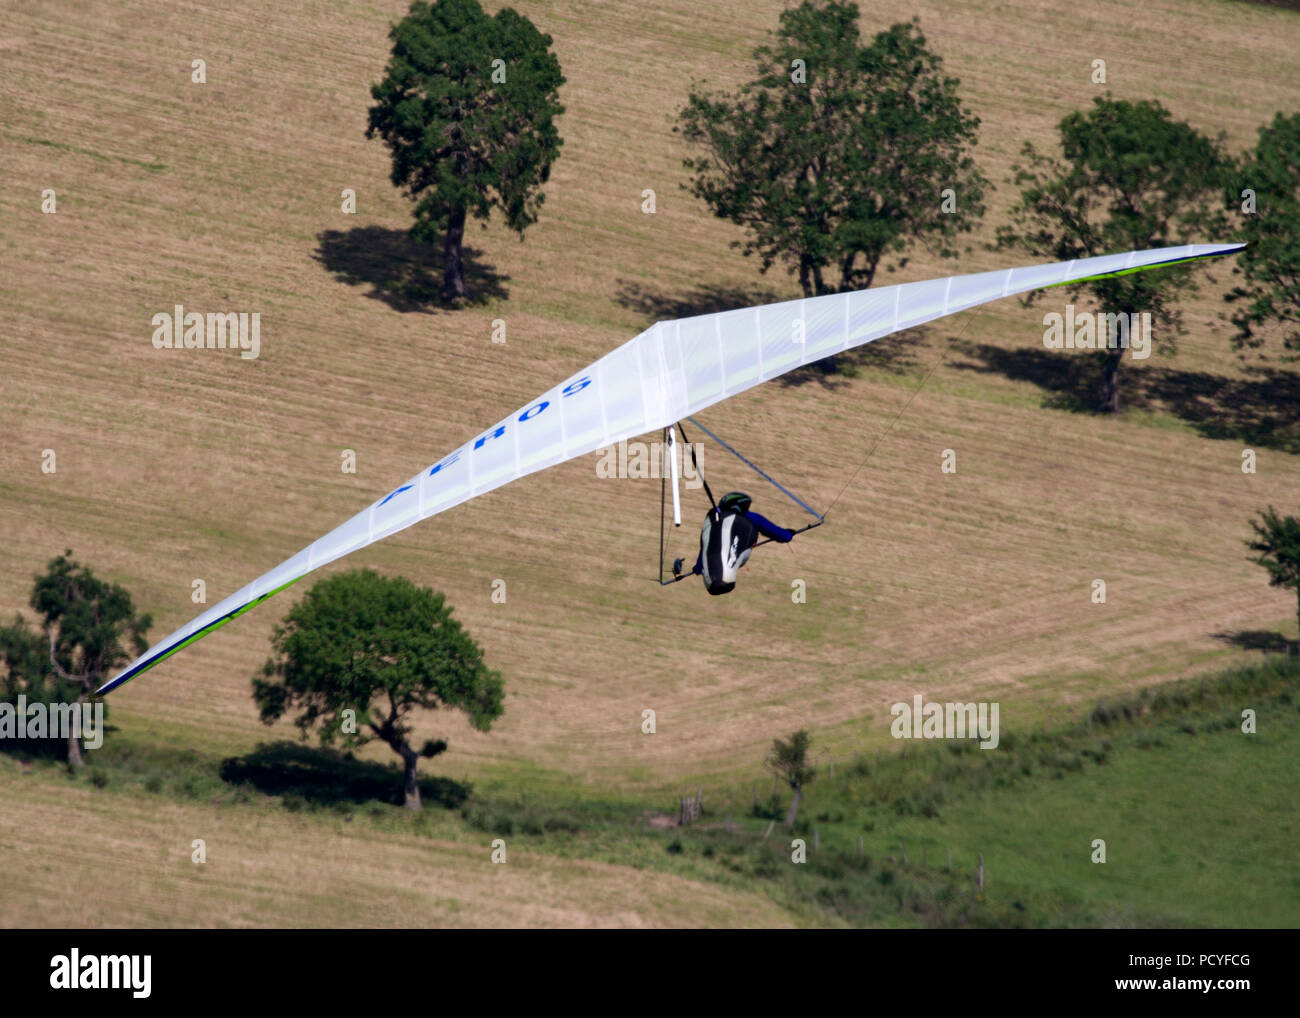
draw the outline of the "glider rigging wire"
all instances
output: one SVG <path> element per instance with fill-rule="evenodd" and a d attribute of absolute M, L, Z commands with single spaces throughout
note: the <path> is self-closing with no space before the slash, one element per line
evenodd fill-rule
<path fill-rule="evenodd" d="M 824 519 L 824 514 L 819 513 L 797 496 L 736 450 L 692 416 L 688 418 L 694 426 L 698 427 L 718 444 L 731 453 L 743 463 L 778 489 L 799 506 L 819 520 Z"/>

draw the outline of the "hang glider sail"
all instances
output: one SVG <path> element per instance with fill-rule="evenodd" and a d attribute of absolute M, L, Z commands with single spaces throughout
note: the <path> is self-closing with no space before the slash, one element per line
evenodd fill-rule
<path fill-rule="evenodd" d="M 797 300 L 657 323 L 419 473 L 307 547 L 154 645 L 96 692 L 103 695 L 274 595 L 311 571 L 461 503 L 531 473 L 636 436 L 658 430 L 758 384 L 825 357 L 1005 296 L 1235 253 L 1244 244 L 1180 246 L 931 280 Z"/>

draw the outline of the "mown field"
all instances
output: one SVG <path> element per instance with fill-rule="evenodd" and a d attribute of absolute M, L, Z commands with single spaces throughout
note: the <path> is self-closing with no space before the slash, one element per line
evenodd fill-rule
<path fill-rule="evenodd" d="M 57 763 L 0 758 L 6 793 L 0 800 L 7 879 L 0 906 L 11 925 L 289 926 L 562 926 L 1295 927 L 1300 919 L 1300 886 L 1289 862 L 1299 814 L 1292 794 L 1300 774 L 1300 669 L 1276 656 L 1267 664 L 1144 690 L 1058 727 L 1003 732 L 997 752 L 964 743 L 909 743 L 906 752 L 823 759 L 792 834 L 773 822 L 785 816 L 789 790 L 771 791 L 755 760 L 742 781 L 706 786 L 700 821 L 676 827 L 662 797 L 590 787 L 535 795 L 514 782 L 425 780 L 426 810 L 416 815 L 396 805 L 397 770 L 286 743 L 221 760 L 190 750 L 169 752 L 122 732 L 76 776 Z M 86 868 L 84 832 L 92 832 L 96 863 Z M 1242 731 L 1245 709 L 1254 711 L 1254 733 Z"/>
<path fill-rule="evenodd" d="M 709 305 L 794 296 L 783 274 L 764 276 L 728 245 L 739 235 L 687 198 L 673 119 L 694 79 L 731 87 L 751 74 L 750 52 L 775 25 L 781 4 L 516 4 L 552 37 L 566 76 L 563 147 L 540 222 L 521 244 L 497 225 L 468 234 L 483 304 L 450 313 L 427 299 L 439 271 L 405 240 L 408 205 L 389 185 L 387 151 L 362 132 L 400 3 L 154 4 L 109 1 L 7 8 L 0 22 L 0 260 L 0 533 L 0 614 L 24 609 L 32 575 L 63 548 L 131 591 L 161 637 L 192 616 L 191 581 L 205 579 L 212 602 L 276 564 L 427 463 L 653 321 Z M 773 737 L 806 726 L 825 755 L 892 753 L 887 708 L 898 699 L 998 699 L 1010 730 L 1075 719 L 1095 700 L 1247 659 L 1240 634 L 1269 629 L 1295 638 L 1294 602 L 1245 559 L 1246 519 L 1261 505 L 1300 505 L 1296 375 L 1233 357 L 1219 319 L 1224 269 L 1187 309 L 1180 354 L 1124 366 L 1130 411 L 1112 421 L 1068 410 L 1087 379 L 1039 356 L 1043 310 L 1005 302 L 883 344 L 848 379 L 763 387 L 712 410 L 704 420 L 820 506 L 844 490 L 826 526 L 790 547 L 757 554 L 737 596 L 713 600 L 691 585 L 657 588 L 658 482 L 597 479 L 593 456 L 518 482 L 329 568 L 366 565 L 443 590 L 508 683 L 507 715 L 486 735 L 443 713 L 421 729 L 452 744 L 432 771 L 490 793 L 658 807 L 695 784 L 743 788 Z M 637 869 L 637 856 L 540 861 L 545 879 L 479 873 L 482 843 L 449 828 L 426 840 L 244 805 L 144 799 L 0 767 L 1 862 L 43 890 L 0 907 L 4 923 L 404 923 L 457 921 L 487 923 L 813 923 L 827 915 L 713 882 L 708 896 Z M 1156 99 L 1238 151 L 1300 92 L 1300 14 L 1252 5 L 1169 1 L 1151 4 L 862 4 L 864 32 L 915 15 L 982 123 L 979 165 L 998 184 L 981 241 L 990 239 L 1015 194 L 1006 179 L 1022 142 L 1051 146 L 1055 121 L 1095 96 L 1090 61 L 1104 57 L 1116 96 Z M 140 753 L 194 753 L 208 767 L 292 732 L 259 725 L 248 687 L 286 600 L 267 604 L 112 695 L 114 739 Z M 154 350 L 149 318 L 174 306 L 262 312 L 262 356 Z M 411 911 L 350 912 L 319 880 L 341 838 L 355 848 L 345 878 L 401 887 L 410 871 L 427 881 Z M 889 283 L 1024 261 L 978 247 L 955 263 L 918 253 Z M 190 875 L 187 844 L 209 822 L 234 849 L 220 882 Z M 123 885 L 84 916 L 63 888 L 100 886 L 102 853 L 117 853 Z M 175 852 L 184 872 L 162 903 L 127 905 Z M 1098 798 L 1087 771 L 1043 791 L 1035 809 Z M 986 844 L 1006 800 L 961 814 L 972 844 Z M 952 351 L 859 474 L 853 472 L 951 341 Z M 1176 889 L 1136 899 L 1154 915 L 1179 917 Z M 1041 856 L 1019 878 L 1032 890 L 1067 864 Z M 1201 819 L 1154 804 L 1164 829 L 1187 835 Z M 749 482 L 709 449 L 704 464 L 724 487 Z M 1232 870 L 1218 857 L 1206 864 L 1216 894 Z M 58 215 L 39 214 L 41 189 L 58 191 Z M 1244 446 L 1258 449 L 1259 473 L 1240 473 Z M 1108 604 L 1089 603 L 1094 577 L 1108 580 Z M 958 474 L 939 473 L 943 448 L 958 451 Z M 640 734 L 642 709 L 657 710 L 658 734 Z M 207 60 L 208 84 L 189 83 L 194 57 Z M 344 187 L 358 192 L 356 216 L 338 211 Z M 791 604 L 791 579 L 807 580 L 808 604 Z M 490 342 L 492 319 L 506 318 L 508 343 Z M 340 471 L 341 450 L 357 450 L 357 474 Z M 645 187 L 657 190 L 658 213 L 640 213 Z M 1122 831 L 1144 830 L 1145 816 L 1124 812 Z M 507 580 L 507 604 L 489 600 L 495 578 Z M 56 450 L 58 473 L 41 473 L 43 449 Z M 1011 866 L 990 843 L 990 872 Z"/>

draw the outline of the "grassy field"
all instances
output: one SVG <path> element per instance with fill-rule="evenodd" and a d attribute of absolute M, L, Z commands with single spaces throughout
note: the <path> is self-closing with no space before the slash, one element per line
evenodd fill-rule
<path fill-rule="evenodd" d="M 36 925 L 333 926 L 986 926 L 1295 927 L 1300 921 L 1300 885 L 1290 867 L 1290 846 L 1300 814 L 1292 795 L 1300 773 L 1300 669 L 1276 656 L 1264 665 L 1148 690 L 1060 728 L 1003 733 L 999 752 L 984 752 L 967 743 L 913 743 L 905 753 L 863 754 L 821 766 L 792 835 L 771 823 L 785 814 L 788 792 L 770 794 L 756 760 L 747 767 L 748 781 L 707 787 L 700 823 L 678 828 L 662 797 L 591 789 L 530 795 L 513 783 L 425 780 L 426 810 L 414 815 L 397 805 L 398 771 L 292 744 L 271 745 L 233 759 L 164 750 L 119 732 L 83 774 L 71 775 L 58 763 L 0 758 L 6 793 L 0 800 L 8 889 L 1 904 L 7 923 Z M 95 831 L 95 865 L 86 870 L 84 837 L 71 832 Z M 1244 708 L 1255 710 L 1257 733 L 1241 732 Z M 806 862 L 792 863 L 793 835 L 804 843 Z M 1098 837 L 1107 843 L 1104 864 L 1092 860 Z M 491 865 L 492 850 L 505 846 L 506 865 Z"/>
<path fill-rule="evenodd" d="M 205 579 L 213 603 L 353 514 L 375 496 L 653 321 L 718 301 L 792 297 L 786 276 L 765 276 L 728 246 L 739 234 L 684 196 L 683 146 L 670 129 L 693 79 L 731 87 L 751 74 L 750 52 L 775 25 L 781 3 L 515 4 L 552 37 L 566 76 L 563 146 L 540 222 L 522 244 L 496 224 L 468 235 L 484 304 L 449 313 L 426 298 L 438 274 L 406 240 L 409 206 L 389 185 L 386 149 L 363 138 L 369 86 L 380 76 L 399 2 L 157 4 L 108 1 L 8 9 L 0 26 L 0 133 L 7 185 L 0 194 L 0 312 L 7 326 L 0 365 L 0 615 L 24 608 L 32 576 L 63 548 L 131 591 L 161 637 L 193 616 L 191 581 Z M 1128 413 L 1110 421 L 1069 410 L 1082 385 L 1075 362 L 1037 360 L 1043 310 L 1005 302 L 881 344 L 850 379 L 763 387 L 714 409 L 703 419 L 822 507 L 842 493 L 826 526 L 790 547 L 757 554 L 736 597 L 656 587 L 658 482 L 597 480 L 594 456 L 530 477 L 330 567 L 369 566 L 443 590 L 507 682 L 507 714 L 489 735 L 441 714 L 418 733 L 451 741 L 434 770 L 485 793 L 655 804 L 697 782 L 744 783 L 773 737 L 806 726 L 837 757 L 889 749 L 887 706 L 898 699 L 999 699 L 1008 727 L 1064 723 L 1097 699 L 1247 659 L 1240 634 L 1272 629 L 1295 639 L 1294 602 L 1245 559 L 1246 519 L 1263 504 L 1300 505 L 1296 376 L 1234 359 L 1218 318 L 1225 270 L 1188 309 L 1180 354 L 1124 366 Z M 978 162 L 998 186 L 981 240 L 989 240 L 1015 195 L 1006 178 L 1024 140 L 1050 148 L 1057 119 L 1092 100 L 1091 60 L 1104 57 L 1116 96 L 1155 99 L 1238 150 L 1298 93 L 1300 14 L 1253 5 L 1165 0 L 1155 4 L 862 4 L 864 32 L 915 15 L 982 123 Z M 314 882 L 339 825 L 180 803 L 174 829 L 144 801 L 62 785 L 0 769 L 0 807 L 11 821 L 39 809 L 42 823 L 6 825 L 0 862 L 67 860 L 86 888 L 101 876 L 88 861 L 105 851 L 187 867 L 189 833 L 211 818 L 236 848 L 220 892 L 179 874 L 174 909 L 158 916 L 124 905 L 140 887 L 128 884 L 86 922 L 347 922 Z M 519 912 L 495 910 L 490 870 L 453 895 L 441 881 L 480 852 L 391 834 L 356 841 L 355 875 L 379 881 L 410 863 L 428 876 L 426 915 L 452 922 L 438 895 L 458 897 L 463 922 L 817 922 L 824 913 L 772 908 L 727 885 L 689 914 L 685 884 L 663 905 L 640 896 L 636 861 L 556 862 L 547 879 L 513 884 Z M 126 746 L 219 761 L 289 732 L 260 726 L 248 689 L 286 599 L 263 606 L 113 695 L 113 719 Z M 262 356 L 154 350 L 149 317 L 179 302 L 192 309 L 261 311 Z M 890 283 L 1025 261 L 978 248 L 956 263 L 919 253 Z M 78 923 L 52 882 L 36 902 L 5 901 L 0 921 Z M 859 474 L 853 472 L 951 340 L 952 352 Z M 704 468 L 725 487 L 748 482 L 710 448 Z M 1022 878 L 1033 889 L 1067 864 L 1041 857 Z M 259 863 L 250 851 L 261 836 L 280 838 L 284 859 Z M 975 833 L 998 880 L 1006 864 L 991 836 Z M 412 913 L 355 913 L 355 922 L 425 921 Z M 1096 796 L 1086 776 L 1070 775 L 1065 799 Z M 39 214 L 41 189 L 58 191 L 58 215 Z M 1177 888 L 1143 906 L 1173 916 Z M 1243 446 L 1258 449 L 1259 473 L 1240 473 Z M 1092 578 L 1108 580 L 1108 604 L 1089 603 Z M 358 215 L 338 211 L 344 187 L 358 191 Z M 808 581 L 808 605 L 790 603 L 793 578 Z M 958 451 L 958 474 L 940 474 L 943 448 Z M 207 60 L 207 85 L 189 83 L 193 58 Z M 644 708 L 658 711 L 658 734 L 640 735 Z M 658 214 L 639 212 L 644 187 L 658 192 Z M 490 342 L 492 319 L 507 319 L 509 342 Z M 340 471 L 341 450 L 357 450 L 357 474 Z M 293 862 L 299 822 L 312 859 Z M 489 600 L 495 578 L 507 580 L 507 604 Z M 56 450 L 57 473 L 40 471 L 43 449 Z M 75 830 L 77 853 L 55 850 Z"/>

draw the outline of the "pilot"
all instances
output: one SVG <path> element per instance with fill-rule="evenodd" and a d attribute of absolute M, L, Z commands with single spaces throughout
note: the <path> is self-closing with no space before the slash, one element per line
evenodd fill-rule
<path fill-rule="evenodd" d="M 777 525 L 751 509 L 751 496 L 741 492 L 729 492 L 720 499 L 716 507 L 709 510 L 701 530 L 700 551 L 692 572 L 702 577 L 707 590 L 712 595 L 726 594 L 733 589 L 740 568 L 745 565 L 760 536 L 782 543 L 789 543 L 795 537 L 793 532 Z M 674 562 L 674 573 L 680 572 L 681 559 Z"/>

